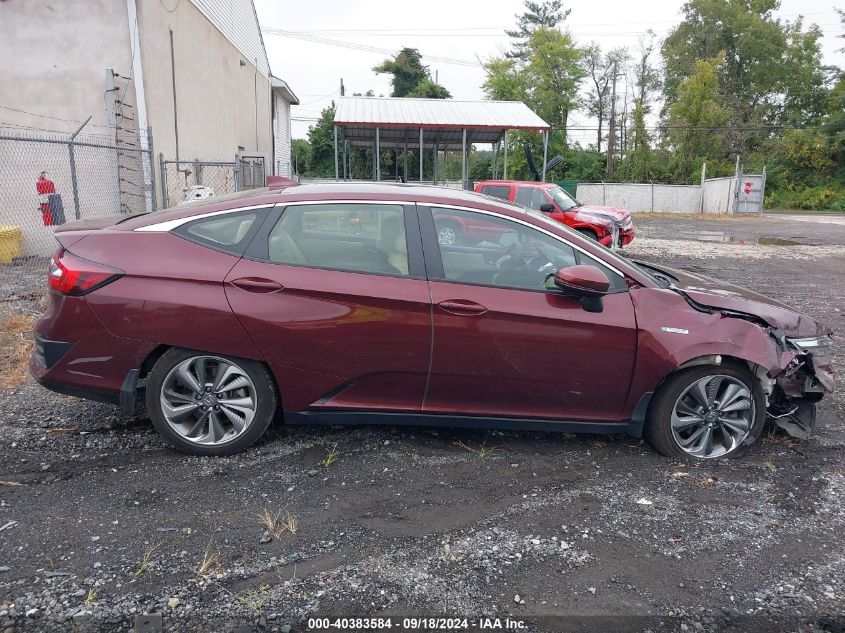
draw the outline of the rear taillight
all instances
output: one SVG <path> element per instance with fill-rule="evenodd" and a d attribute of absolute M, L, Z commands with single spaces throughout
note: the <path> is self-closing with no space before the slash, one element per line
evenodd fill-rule
<path fill-rule="evenodd" d="M 61 294 L 75 296 L 83 295 L 95 289 L 103 286 L 119 278 L 124 274 L 121 270 L 75 256 L 63 249 L 59 249 L 54 255 L 50 262 L 49 285 L 51 289 Z"/>

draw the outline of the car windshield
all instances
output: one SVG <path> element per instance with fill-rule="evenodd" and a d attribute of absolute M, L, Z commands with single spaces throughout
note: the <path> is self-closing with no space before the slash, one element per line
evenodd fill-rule
<path fill-rule="evenodd" d="M 547 192 L 561 211 L 567 211 L 582 206 L 582 204 L 573 198 L 564 190 L 558 186 L 547 188 Z"/>

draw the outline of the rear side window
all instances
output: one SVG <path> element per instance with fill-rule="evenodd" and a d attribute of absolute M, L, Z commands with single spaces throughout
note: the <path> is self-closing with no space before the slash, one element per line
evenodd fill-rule
<path fill-rule="evenodd" d="M 510 187 L 506 185 L 483 185 L 480 193 L 487 195 L 495 197 L 506 200 L 509 199 Z"/>
<path fill-rule="evenodd" d="M 409 269 L 403 207 L 399 205 L 386 205 L 329 203 L 287 207 L 269 236 L 268 251 L 269 260 L 276 263 L 364 273 L 408 276 Z"/>
<path fill-rule="evenodd" d="M 226 214 L 198 220 L 187 224 L 177 229 L 176 233 L 189 240 L 214 249 L 238 255 L 242 254 L 257 227 L 260 210 L 255 210 L 247 212 Z"/>

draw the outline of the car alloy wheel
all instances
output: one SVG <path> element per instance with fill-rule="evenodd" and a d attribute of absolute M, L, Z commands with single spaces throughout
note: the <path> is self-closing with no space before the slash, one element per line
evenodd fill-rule
<path fill-rule="evenodd" d="M 445 225 L 437 228 L 438 241 L 440 245 L 451 246 L 456 244 L 458 240 L 458 235 L 456 229 L 450 225 Z"/>
<path fill-rule="evenodd" d="M 198 355 L 184 360 L 172 368 L 162 383 L 159 400 L 163 417 L 169 427 L 185 440 L 197 445 L 214 446 L 232 442 L 248 430 L 253 421 L 257 406 L 257 393 L 254 383 L 245 370 L 233 361 L 214 356 Z"/>
<path fill-rule="evenodd" d="M 749 436 L 754 425 L 755 415 L 754 399 L 747 385 L 736 377 L 721 374 L 703 376 L 687 387 L 676 400 L 671 415 L 671 425 L 672 437 L 679 448 L 688 455 L 699 458 L 717 458 L 726 456 L 742 445 Z"/>

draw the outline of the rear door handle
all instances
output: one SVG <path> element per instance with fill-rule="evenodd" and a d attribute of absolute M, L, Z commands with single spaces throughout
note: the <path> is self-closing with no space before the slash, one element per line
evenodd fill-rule
<path fill-rule="evenodd" d="M 458 315 L 481 315 L 488 311 L 485 306 L 469 300 L 458 299 L 456 300 L 445 300 L 436 304 L 443 310 L 450 313 Z"/>
<path fill-rule="evenodd" d="M 272 293 L 283 289 L 283 285 L 270 279 L 254 277 L 246 277 L 233 280 L 229 283 L 246 291 L 258 293 Z"/>

